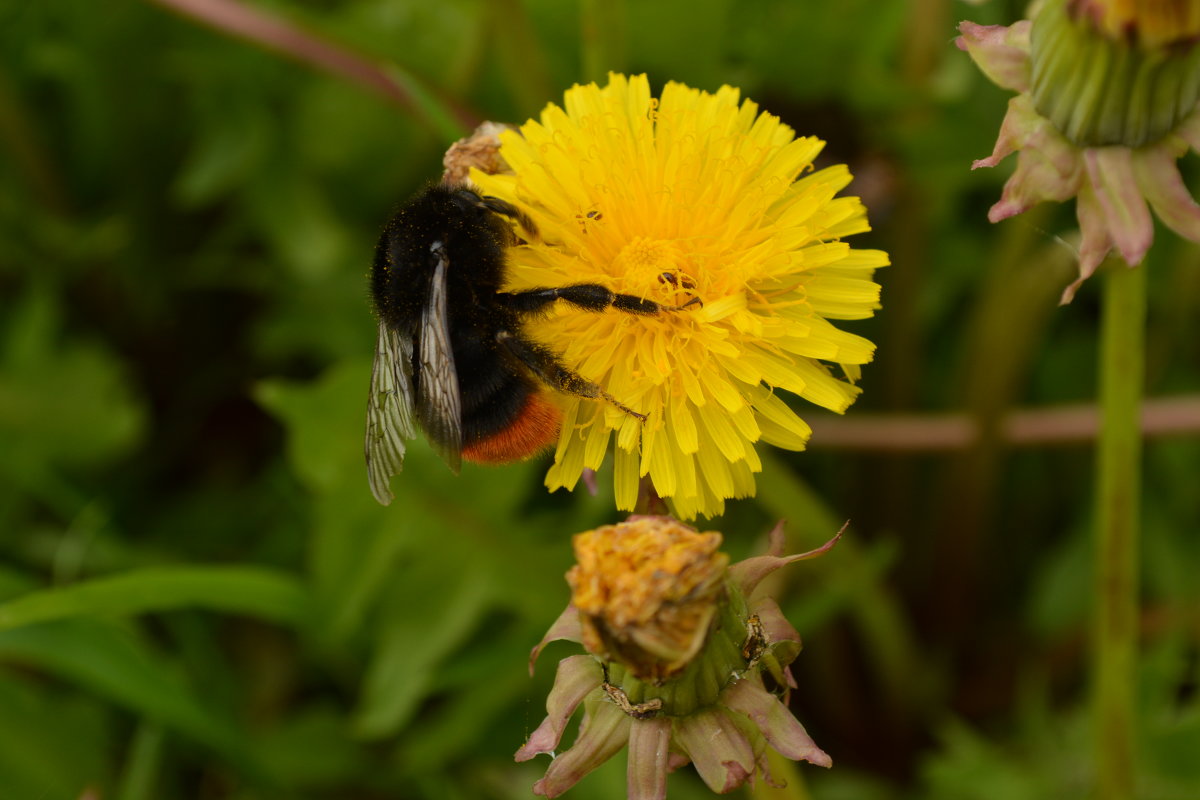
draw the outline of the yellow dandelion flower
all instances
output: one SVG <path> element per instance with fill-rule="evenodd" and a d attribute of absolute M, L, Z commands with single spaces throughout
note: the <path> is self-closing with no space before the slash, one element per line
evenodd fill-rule
<path fill-rule="evenodd" d="M 611 439 L 615 439 L 614 478 L 618 508 L 633 509 L 641 477 L 648 476 L 681 518 L 723 513 L 725 498 L 752 496 L 760 462 L 754 446 L 759 441 L 794 450 L 803 449 L 811 431 L 774 390 L 780 388 L 840 413 L 854 401 L 859 389 L 834 375 L 827 362 L 839 363 L 850 377 L 874 355 L 872 343 L 829 322 L 869 317 L 878 306 L 879 288 L 871 279 L 874 269 L 889 263 L 883 251 L 851 249 L 841 238 L 870 229 L 860 199 L 834 196 L 852 180 L 845 165 L 812 171 L 824 142 L 795 132 L 727 86 L 712 94 L 670 82 L 656 101 L 645 76 L 611 75 L 607 86 L 576 86 L 566 92 L 564 107 L 550 103 L 537 120 L 501 134 L 501 153 L 512 173 L 489 175 L 474 170 L 470 178 L 484 192 L 518 206 L 536 224 L 540 237 L 512 251 L 508 290 L 594 282 L 677 310 L 642 316 L 612 309 L 596 315 L 563 305 L 527 326 L 526 332 L 625 405 L 647 416 L 645 422 L 608 402 L 564 397 L 564 424 L 546 486 L 573 488 L 584 469 L 600 469 Z"/>

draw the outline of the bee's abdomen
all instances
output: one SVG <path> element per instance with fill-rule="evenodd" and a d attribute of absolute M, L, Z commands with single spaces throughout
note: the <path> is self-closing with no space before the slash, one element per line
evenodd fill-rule
<path fill-rule="evenodd" d="M 455 359 L 462 405 L 463 458 L 482 463 L 502 463 L 526 458 L 538 453 L 557 438 L 561 415 L 557 407 L 544 396 L 540 384 L 509 356 L 496 347 L 494 336 L 479 335 L 467 337 L 455 344 Z"/>
<path fill-rule="evenodd" d="M 514 397 L 520 397 L 521 404 L 503 425 L 497 426 L 500 416 L 480 417 L 474 431 L 468 423 L 464 412 L 464 444 L 461 457 L 477 463 L 497 464 L 526 459 L 545 450 L 557 440 L 561 421 L 561 412 L 542 392 L 535 389 Z"/>

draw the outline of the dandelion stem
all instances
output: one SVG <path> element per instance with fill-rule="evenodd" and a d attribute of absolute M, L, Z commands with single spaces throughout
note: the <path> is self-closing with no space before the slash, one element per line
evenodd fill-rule
<path fill-rule="evenodd" d="M 116 800 L 147 800 L 155 795 L 156 778 L 162 765 L 164 745 L 166 737 L 163 729 L 160 725 L 143 721 L 136 727 Z"/>
<path fill-rule="evenodd" d="M 640 478 L 638 497 L 633 510 L 633 514 L 640 515 L 668 515 L 668 508 L 655 489 L 651 478 L 647 475 Z"/>
<path fill-rule="evenodd" d="M 322 36 L 308 31 L 280 16 L 234 0 L 147 0 L 213 28 L 227 35 L 244 39 L 264 48 L 283 54 L 377 92 L 412 114 L 421 122 L 447 140 L 459 139 L 479 123 L 478 116 L 445 98 L 396 65 L 385 66 L 345 48 Z"/>
<path fill-rule="evenodd" d="M 584 80 L 603 84 L 608 71 L 625 72 L 627 57 L 627 8 L 624 0 L 600 2 L 596 0 L 583 0 L 580 6 L 581 30 L 582 68 Z"/>
<path fill-rule="evenodd" d="M 1141 443 L 1140 408 L 1143 389 L 1146 300 L 1146 270 L 1112 263 L 1104 278 L 1100 382 L 1102 424 L 1098 450 L 1095 603 L 1093 621 L 1093 721 L 1098 799 L 1103 800 L 1134 797 L 1134 732 L 1137 631 L 1137 570 Z"/>

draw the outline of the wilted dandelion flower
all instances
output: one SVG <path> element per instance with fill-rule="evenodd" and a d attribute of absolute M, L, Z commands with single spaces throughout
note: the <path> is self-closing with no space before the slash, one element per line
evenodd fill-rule
<path fill-rule="evenodd" d="M 864 208 L 858 198 L 834 196 L 852 180 L 845 165 L 812 172 L 812 163 L 824 144 L 813 137 L 794 138 L 794 131 L 727 86 L 712 94 L 670 82 L 656 101 L 644 76 L 611 76 L 608 86 L 576 86 L 566 93 L 564 107 L 549 104 L 538 120 L 501 134 L 501 154 L 512 173 L 470 175 L 483 192 L 517 205 L 535 222 L 541 237 L 512 251 L 508 289 L 595 283 L 675 309 L 648 316 L 609 309 L 599 315 L 562 307 L 527 326 L 527 333 L 561 355 L 562 361 L 646 418 L 645 422 L 610 403 L 575 397 L 564 399 L 564 423 L 547 486 L 573 488 L 585 468 L 599 469 L 615 433 L 614 475 L 618 508 L 633 509 L 642 476 L 685 518 L 722 513 L 726 498 L 752 495 L 760 462 L 754 447 L 760 441 L 795 450 L 804 448 L 811 430 L 774 391 L 779 388 L 841 413 L 852 403 L 859 389 L 834 375 L 826 362 L 841 364 L 849 377 L 873 357 L 873 344 L 829 322 L 869 317 L 878 306 L 879 287 L 870 280 L 874 269 L 888 263 L 884 252 L 852 249 L 840 239 L 869 229 Z"/>
<path fill-rule="evenodd" d="M 1176 160 L 1190 149 L 1200 148 L 1200 0 L 1046 0 L 1032 20 L 1022 20 L 1009 27 L 961 23 L 958 43 L 996 85 L 1021 93 L 1012 99 L 992 155 L 975 162 L 974 167 L 992 166 L 1019 150 L 1017 169 L 988 215 L 993 222 L 1013 216 L 1044 200 L 1064 201 L 1074 197 L 1081 232 L 1080 277 L 1063 292 L 1065 303 L 1114 247 L 1129 265 L 1138 265 L 1154 240 L 1151 207 L 1164 224 L 1185 238 L 1200 242 L 1200 208 L 1191 197 L 1176 167 Z"/>
<path fill-rule="evenodd" d="M 515 756 L 519 762 L 556 750 L 568 723 L 580 704 L 585 708 L 580 730 L 571 747 L 555 756 L 543 778 L 534 785 L 535 794 L 557 797 L 628 744 L 629 749 L 627 777 L 629 800 L 666 797 L 666 773 L 692 762 L 708 787 L 726 793 L 761 773 L 772 784 L 766 761 L 767 744 L 788 758 L 830 767 L 831 758 L 817 747 L 783 702 L 764 687 L 764 671 L 778 687 L 795 686 L 788 665 L 800 652 L 799 635 L 783 616 L 777 604 L 757 588 L 761 580 L 779 567 L 824 553 L 836 540 L 811 553 L 782 557 L 782 532 L 773 530 L 771 553 L 729 566 L 718 532 L 699 533 L 669 517 L 642 517 L 575 536 L 576 566 L 567 574 L 573 600 L 534 651 L 530 665 L 548 641 L 565 639 L 581 643 L 589 652 L 562 659 L 547 704 L 548 716 Z"/>

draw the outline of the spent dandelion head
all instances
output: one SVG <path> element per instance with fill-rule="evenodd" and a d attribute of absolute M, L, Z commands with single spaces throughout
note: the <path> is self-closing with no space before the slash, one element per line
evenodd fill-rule
<path fill-rule="evenodd" d="M 501 155 L 511 172 L 470 175 L 481 191 L 523 211 L 541 234 L 511 252 L 507 290 L 590 283 L 653 302 L 668 312 L 635 315 L 616 308 L 593 314 L 563 306 L 527 324 L 527 333 L 645 420 L 609 402 L 565 396 L 562 431 L 546 485 L 573 488 L 585 469 L 599 469 L 614 438 L 614 477 L 618 508 L 632 510 L 643 476 L 682 518 L 722 513 L 726 498 L 752 495 L 760 462 L 754 447 L 759 441 L 795 450 L 804 448 L 811 430 L 775 390 L 781 389 L 838 412 L 845 411 L 859 392 L 850 380 L 836 376 L 831 365 L 839 365 L 851 380 L 874 353 L 871 342 L 835 327 L 834 321 L 870 317 L 878 306 L 879 288 L 872 280 L 873 271 L 889 262 L 880 250 L 852 250 L 843 238 L 869 229 L 865 210 L 858 198 L 836 196 L 852 179 L 845 165 L 812 170 L 823 142 L 800 136 L 727 86 L 712 94 L 670 82 L 655 99 L 644 76 L 611 76 L 607 86 L 577 86 L 566 92 L 564 106 L 548 105 L 537 120 L 500 134 Z"/>
<path fill-rule="evenodd" d="M 783 557 L 781 529 L 773 531 L 771 553 L 730 565 L 720 548 L 720 533 L 701 533 L 669 517 L 633 516 L 626 522 L 579 534 L 573 540 L 578 564 L 567 574 L 573 600 L 533 652 L 534 661 L 547 642 L 563 639 L 581 643 L 588 652 L 561 660 L 547 704 L 548 716 L 515 756 L 521 762 L 547 752 L 554 756 L 545 776 L 534 785 L 535 794 L 556 798 L 628 744 L 627 793 L 631 800 L 665 799 L 667 773 L 691 762 L 711 790 L 727 792 L 760 774 L 774 786 L 766 761 L 767 745 L 789 758 L 830 767 L 830 757 L 818 748 L 786 706 L 786 690 L 795 684 L 788 666 L 800 652 L 800 637 L 760 586 L 762 579 L 779 567 L 824 553 L 838 538 L 813 552 Z M 580 706 L 585 710 L 578 735 L 569 749 L 554 755 L 570 720 Z M 764 675 L 785 694 L 783 699 L 767 689 Z"/>
<path fill-rule="evenodd" d="M 1129 266 L 1138 265 L 1153 242 L 1151 210 L 1170 228 L 1187 239 L 1200 242 L 1200 206 L 1193 200 L 1177 169 L 1176 160 L 1190 149 L 1200 148 L 1200 0 L 1162 0 L 1154 3 L 1129 0 L 1046 0 L 1031 18 L 1006 27 L 962 22 L 957 43 L 995 84 L 1020 93 L 1011 100 L 992 155 L 975 162 L 974 168 L 995 166 L 1013 152 L 1019 152 L 1016 170 L 988 215 L 993 222 L 1016 215 L 1044 200 L 1060 202 L 1075 198 L 1081 236 L 1079 278 L 1063 292 L 1065 303 L 1114 248 Z"/>

